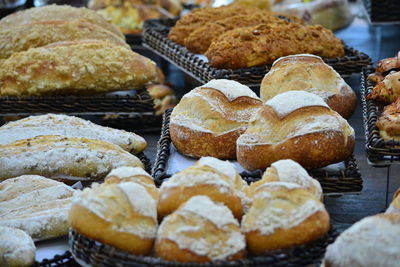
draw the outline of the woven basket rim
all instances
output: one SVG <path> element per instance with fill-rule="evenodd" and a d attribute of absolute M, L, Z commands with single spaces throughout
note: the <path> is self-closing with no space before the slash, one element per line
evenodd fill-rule
<path fill-rule="evenodd" d="M 47 258 L 44 259 L 40 262 L 35 262 L 34 267 L 46 267 L 65 266 L 75 266 L 76 264 L 75 260 L 73 259 L 72 255 L 69 250 L 68 250 L 61 254 L 57 254 L 53 256 L 54 257 L 49 259 Z"/>

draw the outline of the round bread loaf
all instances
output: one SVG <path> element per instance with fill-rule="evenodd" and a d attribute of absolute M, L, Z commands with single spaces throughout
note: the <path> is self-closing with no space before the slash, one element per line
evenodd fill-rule
<path fill-rule="evenodd" d="M 74 194 L 73 201 L 69 214 L 69 222 L 71 227 L 81 234 L 85 236 L 103 243 L 134 254 L 142 255 L 146 255 L 151 252 L 156 235 L 157 227 L 157 218 L 156 203 L 143 186 L 130 182 L 116 184 L 93 184 L 91 188 L 87 188 L 82 191 L 78 191 Z"/>
<path fill-rule="evenodd" d="M 329 267 L 345 267 L 349 266 L 360 267 L 378 267 L 399 266 L 400 260 L 400 214 L 378 214 L 378 215 L 367 217 L 356 223 L 344 232 L 336 239 L 334 243 L 328 246 L 322 266 Z"/>
<path fill-rule="evenodd" d="M 183 154 L 196 158 L 206 156 L 210 156 L 222 159 L 232 159 L 236 158 L 236 141 L 240 134 L 244 132 L 250 120 L 252 114 L 256 112 L 263 103 L 250 88 L 234 81 L 220 79 L 222 80 L 213 80 L 204 85 L 194 89 L 185 95 L 180 102 L 174 109 L 171 115 L 170 122 L 170 131 L 171 139 L 175 147 Z"/>
<path fill-rule="evenodd" d="M 246 184 L 237 173 L 235 168 L 231 163 L 222 161 L 211 157 L 207 157 L 199 160 L 195 165 L 175 174 L 168 180 L 163 183 L 160 188 L 160 196 L 158 206 L 158 214 L 160 218 L 164 217 L 174 211 L 193 196 L 200 195 L 206 195 L 214 201 L 222 203 L 230 208 L 235 217 L 239 219 L 242 217 L 243 209 L 243 205 L 246 201 L 244 192 Z"/>
<path fill-rule="evenodd" d="M 189 200 L 176 211 L 165 218 L 158 229 L 157 238 L 155 245 L 155 251 L 157 256 L 166 260 L 182 262 L 205 262 L 213 260 L 236 260 L 245 257 L 245 239 L 240 230 L 238 221 L 234 218 L 230 210 L 222 204 L 215 203 L 206 196 L 195 196 Z"/>
<path fill-rule="evenodd" d="M 318 168 L 344 160 L 352 155 L 355 142 L 353 128 L 339 114 L 329 108 L 320 96 L 303 91 L 290 91 L 275 96 L 264 104 L 248 126 L 246 131 L 237 139 L 237 160 L 245 168 L 251 170 L 268 168 L 272 163 L 282 159 L 292 159 L 307 169 Z"/>
<path fill-rule="evenodd" d="M 316 197 L 321 200 L 323 198 L 321 185 L 316 179 L 312 178 L 302 166 L 296 162 L 292 160 L 279 160 L 279 161 L 272 163 L 271 167 L 267 168 L 263 175 L 261 180 L 253 183 L 249 186 L 249 195 L 252 197 L 263 184 L 270 182 L 287 182 L 294 183 L 299 185 L 303 188 L 311 192 Z"/>
<path fill-rule="evenodd" d="M 395 193 L 393 197 L 393 198 L 392 202 L 389 207 L 386 211 L 386 213 L 396 213 L 400 214 L 400 187 Z"/>
<path fill-rule="evenodd" d="M 306 91 L 317 95 L 323 98 L 326 103 L 334 110 L 345 118 L 349 118 L 355 110 L 357 102 L 357 98 L 354 92 L 334 69 L 328 65 L 318 56 L 307 54 L 298 54 L 279 58 L 274 63 L 270 71 L 265 75 L 260 88 L 260 95 L 262 100 L 266 101 L 281 93 L 294 90 L 299 91 Z"/>
<path fill-rule="evenodd" d="M 313 194 L 294 183 L 278 182 L 266 183 L 257 190 L 253 200 L 253 204 L 247 214 L 243 217 L 242 224 L 242 232 L 245 233 L 249 252 L 258 255 L 273 250 L 289 248 L 310 242 L 315 240 L 326 234 L 330 227 L 329 216 L 323 204 Z"/>

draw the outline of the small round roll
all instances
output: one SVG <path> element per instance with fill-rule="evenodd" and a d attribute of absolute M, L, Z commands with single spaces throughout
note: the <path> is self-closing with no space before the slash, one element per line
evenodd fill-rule
<path fill-rule="evenodd" d="M 147 255 L 151 252 L 156 235 L 157 227 L 157 220 L 156 203 L 143 186 L 130 182 L 115 184 L 93 184 L 91 188 L 87 188 L 74 194 L 73 201 L 69 214 L 69 220 L 70 226 L 80 234 L 103 243 L 134 254 L 141 255 Z"/>
<path fill-rule="evenodd" d="M 396 213 L 400 214 L 400 187 L 395 193 L 393 197 L 393 199 L 390 205 L 386 211 L 386 213 Z"/>
<path fill-rule="evenodd" d="M 243 235 L 240 231 L 239 223 L 233 216 L 231 212 L 225 205 L 214 202 L 206 196 L 195 196 L 189 200 L 176 211 L 165 218 L 158 229 L 157 238 L 155 245 L 155 251 L 157 256 L 165 260 L 183 262 L 206 262 L 214 260 L 236 260 L 242 258 L 246 255 L 245 246 L 245 239 Z"/>
<path fill-rule="evenodd" d="M 246 236 L 248 251 L 256 255 L 262 254 L 273 250 L 290 248 L 316 240 L 326 234 L 330 227 L 329 215 L 324 206 L 313 194 L 294 183 L 278 182 L 271 182 L 265 184 L 259 188 L 256 195 L 254 196 L 253 203 L 248 213 L 243 217 L 242 224 L 242 231 Z"/>

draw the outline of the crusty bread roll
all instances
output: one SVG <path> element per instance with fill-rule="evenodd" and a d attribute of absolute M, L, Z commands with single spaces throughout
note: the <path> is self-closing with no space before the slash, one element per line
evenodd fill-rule
<path fill-rule="evenodd" d="M 247 245 L 249 252 L 258 255 L 273 250 L 289 248 L 310 242 L 317 239 L 326 234 L 330 227 L 329 216 L 323 204 L 311 193 L 298 185 L 294 183 L 278 182 L 266 183 L 258 189 L 249 212 L 243 217 L 242 224 L 242 231 L 246 236 Z"/>
<path fill-rule="evenodd" d="M 237 141 L 237 154 L 238 162 L 245 168 L 251 170 L 268 168 L 272 163 L 281 159 L 292 159 L 307 169 L 317 168 L 341 161 L 351 156 L 354 149 L 354 131 L 348 123 L 337 113 L 329 108 L 320 96 L 303 91 L 290 91 L 278 95 L 267 101 L 249 125 L 245 133 L 240 136 Z"/>
<path fill-rule="evenodd" d="M 15 228 L 6 227 L 0 226 L 0 266 L 15 267 L 32 266 L 35 261 L 35 257 L 36 249 L 33 241 L 31 237 L 23 231 Z"/>
<path fill-rule="evenodd" d="M 390 205 L 386 211 L 386 213 L 399 213 L 400 215 L 400 187 L 394 194 L 393 199 Z"/>
<path fill-rule="evenodd" d="M 391 103 L 397 100 L 400 95 L 400 71 L 398 72 L 394 72 L 389 74 L 373 88 L 372 92 L 367 96 L 368 99 L 372 99 L 383 102 Z"/>
<path fill-rule="evenodd" d="M 280 160 L 271 164 L 271 167 L 267 168 L 263 175 L 261 180 L 260 180 L 249 185 L 249 194 L 252 198 L 256 193 L 258 188 L 262 187 L 265 183 L 274 182 L 285 182 L 294 183 L 299 185 L 313 194 L 317 198 L 321 200 L 323 198 L 321 185 L 318 181 L 310 176 L 307 172 L 301 165 L 294 161 L 289 159 L 290 160 Z"/>
<path fill-rule="evenodd" d="M 31 23 L 0 30 L 0 59 L 4 59 L 9 57 L 14 53 L 27 50 L 30 48 L 41 47 L 53 43 L 63 41 L 74 41 L 88 39 L 93 39 L 105 41 L 130 49 L 130 48 L 125 42 L 125 41 L 113 33 L 97 25 L 81 21 L 63 21 L 57 20 L 55 21 L 47 21 Z"/>
<path fill-rule="evenodd" d="M 71 227 L 80 234 L 103 243 L 134 254 L 142 255 L 146 255 L 150 253 L 152 249 L 157 230 L 157 218 L 156 203 L 143 186 L 130 182 L 115 184 L 93 184 L 91 188 L 86 188 L 82 191 L 77 191 L 74 195 L 68 219 Z"/>
<path fill-rule="evenodd" d="M 155 250 L 157 256 L 165 260 L 181 262 L 205 262 L 213 260 L 236 260 L 245 257 L 245 240 L 243 235 L 240 231 L 239 224 L 227 207 L 222 204 L 215 203 L 206 196 L 194 196 L 173 213 L 165 218 L 158 229 Z"/>
<path fill-rule="evenodd" d="M 160 188 L 160 196 L 158 206 L 158 212 L 160 219 L 176 210 L 182 204 L 193 196 L 200 195 L 205 195 L 217 202 L 221 202 L 229 208 L 237 219 L 241 219 L 243 212 L 243 206 L 246 202 L 244 190 L 248 186 L 241 178 L 236 171 L 235 167 L 231 163 L 222 161 L 215 158 L 205 157 L 199 160 L 195 165 L 177 173 L 172 176 L 167 181 L 163 182 Z"/>
<path fill-rule="evenodd" d="M 121 31 L 115 26 L 109 22 L 102 16 L 94 11 L 86 8 L 78 8 L 67 5 L 50 5 L 46 6 L 27 9 L 9 15 L 5 17 L 0 20 L 0 31 L 8 29 L 15 26 L 37 22 L 53 20 L 65 20 L 69 21 L 74 20 L 79 20 L 97 25 L 115 34 L 123 39 L 125 38 Z"/>
<path fill-rule="evenodd" d="M 380 267 L 399 266 L 400 258 L 400 214 L 378 214 L 378 215 L 367 217 L 361 220 L 346 230 L 336 239 L 334 243 L 328 246 L 322 266 L 327 267 L 346 267 L 350 266 L 359 267 Z"/>
<path fill-rule="evenodd" d="M 377 128 L 379 129 L 379 133 L 382 138 L 386 141 L 394 140 L 396 141 L 400 141 L 400 98 L 391 104 L 385 107 L 378 120 L 376 123 Z"/>
<path fill-rule="evenodd" d="M 76 41 L 55 43 L 44 47 L 34 48 L 14 54 L 10 57 L 0 62 L 0 96 L 28 96 L 49 95 L 98 94 L 121 90 L 126 90 L 142 88 L 147 83 L 153 81 L 156 77 L 156 66 L 154 62 L 124 47 L 115 45 L 104 41 L 90 40 L 92 41 Z"/>
<path fill-rule="evenodd" d="M 6 180 L 0 183 L 0 226 L 5 226 L 17 228 L 23 230 L 35 240 L 43 240 L 68 234 L 67 215 L 74 189 L 62 183 L 44 177 L 33 175 L 26 175 Z"/>
<path fill-rule="evenodd" d="M 101 126 L 77 117 L 57 114 L 45 114 L 47 115 L 32 116 L 15 121 L 10 122 L 0 127 L 0 145 L 14 142 L 18 140 L 35 137 L 41 135 L 63 135 L 73 137 L 81 137 L 105 141 L 119 146 L 124 150 L 135 153 L 141 153 L 147 146 L 145 139 L 134 133 L 116 129 Z"/>
<path fill-rule="evenodd" d="M 170 133 L 172 142 L 179 151 L 184 154 L 195 158 L 206 156 L 210 156 L 222 159 L 232 159 L 236 158 L 236 141 L 240 134 L 244 132 L 251 117 L 260 107 L 262 102 L 251 89 L 235 81 L 220 79 L 222 80 L 213 80 L 199 87 L 192 90 L 184 96 L 180 102 L 174 109 L 171 115 L 170 122 Z"/>
<path fill-rule="evenodd" d="M 270 71 L 265 75 L 260 88 L 260 96 L 263 101 L 267 101 L 278 94 L 285 92 L 294 90 L 305 91 L 315 94 L 323 98 L 330 107 L 345 118 L 349 118 L 356 108 L 357 98 L 353 91 L 333 68 L 326 64 L 320 57 L 308 54 L 300 54 L 279 58 L 274 62 Z"/>
<path fill-rule="evenodd" d="M 20 140 L 15 142 L 4 145 L 0 145 L 0 180 L 27 174 L 33 174 L 42 175 L 50 178 L 70 180 L 94 180 L 103 178 L 113 169 L 120 166 L 124 166 L 143 167 L 143 163 L 135 156 L 123 150 L 119 147 L 113 144 L 98 140 L 84 138 L 51 135 L 47 136 L 38 136 L 33 138 Z"/>
<path fill-rule="evenodd" d="M 138 184 L 144 187 L 149 194 L 157 203 L 158 199 L 158 194 L 159 196 L 158 190 L 155 185 L 153 178 L 144 170 L 138 167 L 131 167 L 123 166 L 112 170 L 106 177 L 104 182 L 107 184 L 116 184 L 126 182 L 133 182 Z"/>

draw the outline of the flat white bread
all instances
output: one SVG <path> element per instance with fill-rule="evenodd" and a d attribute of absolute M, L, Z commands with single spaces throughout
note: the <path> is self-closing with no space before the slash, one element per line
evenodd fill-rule
<path fill-rule="evenodd" d="M 41 175 L 49 178 L 71 180 L 96 180 L 104 178 L 112 169 L 121 166 L 143 167 L 142 162 L 135 156 L 113 144 L 98 140 L 84 138 L 51 135 L 47 136 L 38 136 L 33 138 L 20 140 L 15 142 L 4 145 L 0 145 L 0 180 L 27 174 Z"/>
<path fill-rule="evenodd" d="M 64 184 L 44 177 L 33 175 L 25 175 L 18 177 L 9 179 L 0 183 L 0 226 L 14 227 L 22 230 L 32 237 L 35 241 L 48 239 L 68 234 L 68 227 L 67 218 L 73 194 L 75 190 Z"/>
<path fill-rule="evenodd" d="M 130 49 L 129 45 L 126 44 L 125 41 L 113 33 L 97 25 L 77 20 L 75 21 L 64 21 L 59 20 L 55 21 L 48 21 L 25 24 L 0 30 L 0 59 L 4 59 L 9 57 L 14 53 L 27 50 L 30 48 L 41 47 L 53 43 L 63 41 L 72 41 L 88 39 L 93 39 L 105 41 Z"/>
<path fill-rule="evenodd" d="M 30 138 L 41 135 L 61 135 L 73 137 L 81 137 L 108 142 L 119 146 L 123 149 L 137 154 L 143 151 L 147 146 L 146 141 L 140 136 L 133 133 L 101 126 L 80 118 L 72 116 L 53 114 L 45 114 L 47 115 L 32 116 L 19 120 L 10 122 L 0 127 L 0 145 L 14 142 L 18 140 Z"/>
<path fill-rule="evenodd" d="M 36 249 L 33 241 L 31 237 L 23 231 L 15 228 L 0 226 L 0 266 L 15 267 L 32 266 L 35 261 L 35 257 Z"/>
<path fill-rule="evenodd" d="M 53 20 L 79 20 L 91 23 L 99 26 L 107 30 L 112 32 L 118 36 L 123 39 L 125 38 L 121 31 L 115 26 L 109 22 L 101 15 L 92 10 L 85 8 L 78 8 L 66 5 L 48 5 L 48 6 L 32 8 L 17 12 L 11 14 L 5 17 L 0 20 L 0 31 L 3 30 L 8 29 L 15 26 L 37 22 Z"/>
<path fill-rule="evenodd" d="M 107 93 L 112 91 L 138 89 L 143 88 L 148 83 L 156 79 L 157 72 L 155 63 L 149 59 L 138 54 L 124 47 L 102 41 L 92 40 L 85 41 L 60 42 L 43 47 L 34 48 L 14 54 L 10 57 L 0 62 L 0 96 L 30 96 L 53 95 L 83 95 Z"/>

